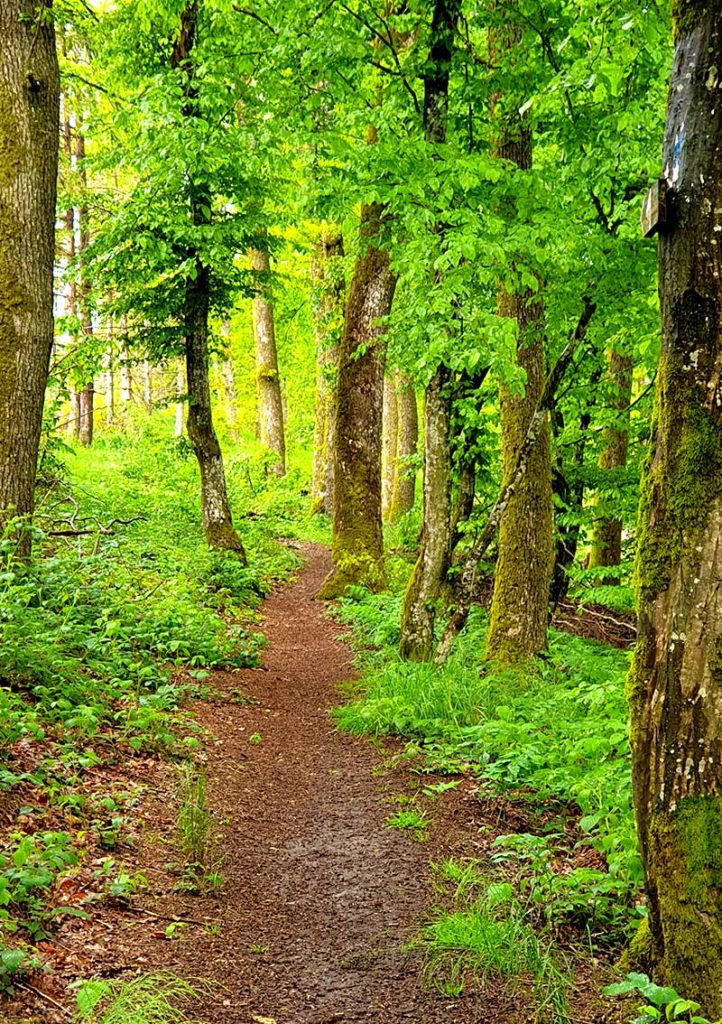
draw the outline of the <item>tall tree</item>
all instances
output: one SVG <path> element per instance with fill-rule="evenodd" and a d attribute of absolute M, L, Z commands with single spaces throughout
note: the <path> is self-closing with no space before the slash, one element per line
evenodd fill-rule
<path fill-rule="evenodd" d="M 53 267 L 55 248 L 55 210 L 58 162 L 60 85 L 54 26 L 50 0 L 5 0 L 0 6 L 0 202 L 0 526 L 12 514 L 28 518 L 33 512 L 35 479 L 44 400 L 53 335 Z M 17 544 L 22 554 L 30 553 L 30 534 L 24 530 Z"/>
<path fill-rule="evenodd" d="M 629 442 L 629 408 L 631 399 L 633 378 L 633 360 L 631 356 L 611 350 L 608 356 L 609 374 L 613 392 L 612 408 L 616 414 L 614 422 L 607 427 L 604 434 L 604 445 L 599 461 L 599 467 L 604 472 L 612 474 L 626 466 Z M 596 518 L 589 564 L 593 567 L 612 567 L 620 565 L 622 553 L 622 521 L 620 517 L 602 513 Z M 608 583 L 618 582 L 619 576 L 611 573 L 604 579 Z"/>
<path fill-rule="evenodd" d="M 334 395 L 337 383 L 339 343 L 343 321 L 344 278 L 343 273 L 343 240 L 339 230 L 333 227 L 324 227 L 315 249 L 312 268 L 315 291 L 314 325 L 316 345 L 316 387 L 312 494 L 315 510 L 333 515 L 333 482 L 336 420 Z"/>
<path fill-rule="evenodd" d="M 386 584 L 381 514 L 381 442 L 383 386 L 385 358 L 385 326 L 380 322 L 391 310 L 396 282 L 390 263 L 390 254 L 383 240 L 385 213 L 381 203 L 364 205 L 361 213 L 360 236 L 361 249 L 355 265 L 345 310 L 344 325 L 339 351 L 338 376 L 334 401 L 335 418 L 333 534 L 333 568 L 319 592 L 322 599 L 343 595 L 348 585 L 362 585 L 374 590 L 381 590 Z"/>
<path fill-rule="evenodd" d="M 553 569 L 553 527 L 550 435 L 545 421 L 530 457 L 527 469 L 501 515 L 499 530 L 499 550 L 494 582 L 488 643 L 488 656 L 507 662 L 519 662 L 537 654 L 546 647 L 549 594 Z M 498 313 L 515 321 L 517 332 L 517 361 L 525 376 L 524 393 L 520 396 L 504 385 L 500 388 L 500 422 L 502 445 L 502 470 L 505 480 L 511 476 L 544 387 L 545 376 L 544 305 L 532 289 L 520 287 L 512 292 L 502 285 L 498 300 Z M 532 168 L 532 136 L 529 124 L 508 97 L 496 96 L 493 105 L 496 156 L 524 172 Z M 519 47 L 521 32 L 513 22 L 495 26 L 489 34 L 492 60 Z"/>
<path fill-rule="evenodd" d="M 258 403 L 259 441 L 275 458 L 270 467 L 272 473 L 279 477 L 286 474 L 286 457 L 283 407 L 275 331 L 274 311 L 271 292 L 270 269 L 270 258 L 267 243 L 249 251 L 249 260 L 254 280 L 253 323 L 256 352 L 256 374 Z"/>
<path fill-rule="evenodd" d="M 233 551 L 245 562 L 245 551 L 233 524 L 226 483 L 222 454 L 213 423 L 209 377 L 208 337 L 211 290 L 210 269 L 199 248 L 192 244 L 187 247 L 186 258 L 194 271 L 186 277 L 183 315 L 188 403 L 187 429 L 199 466 L 201 478 L 201 506 L 204 530 L 209 548 Z M 193 0 L 181 11 L 181 25 L 172 51 L 172 67 L 181 72 L 184 82 L 185 97 L 183 115 L 189 119 L 199 116 L 197 108 L 198 97 L 192 53 L 195 44 L 199 18 L 200 0 Z M 206 180 L 189 175 L 187 196 L 192 224 L 198 233 L 211 225 L 212 198 Z"/>
<path fill-rule="evenodd" d="M 397 421 L 396 465 L 393 480 L 393 486 L 389 500 L 388 519 L 392 523 L 397 521 L 414 507 L 415 498 L 416 466 L 410 464 L 417 451 L 418 437 L 418 411 L 416 393 L 412 380 L 401 374 L 394 374 L 394 382 L 396 397 Z"/>
<path fill-rule="evenodd" d="M 451 372 L 442 362 L 436 369 L 427 385 L 424 412 L 423 525 L 420 550 L 405 597 L 402 611 L 400 653 L 403 657 L 415 660 L 428 660 L 432 654 L 436 606 L 443 590 L 451 556 Z M 447 129 L 450 75 L 455 33 L 460 10 L 460 0 L 436 0 L 432 16 L 430 49 L 424 79 L 424 137 L 429 144 L 439 144 L 445 142 Z"/>
<path fill-rule="evenodd" d="M 387 375 L 384 380 L 383 397 L 382 428 L 382 519 L 388 522 L 393 494 L 395 489 L 397 470 L 398 431 L 399 427 L 397 393 L 393 376 Z"/>
<path fill-rule="evenodd" d="M 722 285 L 720 243 L 722 200 L 722 112 L 719 55 L 722 51 L 722 6 L 719 1 L 679 0 L 674 6 L 674 63 L 669 94 L 663 156 L 664 176 L 670 188 L 668 223 L 659 236 L 659 260 L 662 336 L 650 457 L 642 485 L 636 577 L 639 608 L 639 638 L 630 678 L 634 795 L 649 906 L 649 924 L 656 957 L 663 962 L 667 982 L 701 1003 L 710 1017 L 722 1014 L 722 737 L 719 693 L 722 680 L 722 380 Z"/>

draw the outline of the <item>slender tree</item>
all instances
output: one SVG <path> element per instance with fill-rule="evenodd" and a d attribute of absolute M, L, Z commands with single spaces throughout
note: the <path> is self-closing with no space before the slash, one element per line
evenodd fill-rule
<path fill-rule="evenodd" d="M 283 407 L 275 331 L 274 312 L 270 284 L 270 258 L 268 248 L 265 244 L 250 250 L 249 259 L 254 279 L 253 323 L 256 352 L 256 373 L 258 404 L 259 439 L 261 443 L 275 458 L 270 467 L 272 473 L 279 477 L 286 474 L 286 457 Z"/>
<path fill-rule="evenodd" d="M 59 72 L 51 7 L 49 0 L 5 0 L 0 6 L 0 151 L 0 409 L 0 527 L 9 515 L 31 517 L 34 505 L 34 488 L 45 392 L 53 334 L 53 268 L 55 249 L 55 211 L 59 140 Z M 23 530 L 18 543 L 21 555 L 29 554 L 30 534 Z"/>
<path fill-rule="evenodd" d="M 442 362 L 436 369 L 427 386 L 424 413 L 423 525 L 420 550 L 404 599 L 402 612 L 400 651 L 402 657 L 414 660 L 429 660 L 433 648 L 436 607 L 443 590 L 451 556 L 451 373 Z M 432 17 L 430 50 L 424 80 L 424 132 L 426 141 L 431 144 L 444 143 L 447 130 L 449 82 L 456 27 L 460 10 L 460 0 L 436 0 Z"/>
<path fill-rule="evenodd" d="M 396 465 L 388 512 L 388 520 L 393 523 L 414 508 L 415 498 L 416 467 L 410 464 L 417 452 L 418 438 L 418 411 L 416 393 L 412 380 L 397 373 L 395 380 L 397 415 L 397 424 Z"/>
<path fill-rule="evenodd" d="M 614 395 L 613 408 L 616 413 L 616 419 L 605 431 L 603 448 L 598 465 L 602 471 L 613 473 L 626 466 L 629 441 L 629 408 L 631 399 L 633 378 L 633 360 L 631 356 L 611 350 L 608 355 L 609 373 Z M 613 567 L 620 565 L 622 553 L 622 520 L 618 516 L 603 514 L 596 518 L 589 567 Z M 617 583 L 619 576 L 611 572 L 604 580 L 605 583 Z"/>
<path fill-rule="evenodd" d="M 488 642 L 488 656 L 506 662 L 518 662 L 534 656 L 546 648 L 549 594 L 553 570 L 553 526 L 550 434 L 545 420 L 529 459 L 527 469 L 502 513 L 499 529 L 499 551 L 495 573 Z M 500 387 L 500 415 L 503 478 L 508 480 L 513 471 L 543 390 L 545 378 L 544 309 L 541 299 L 527 288 L 512 292 L 502 286 L 498 300 L 498 313 L 515 321 L 517 332 L 517 361 L 525 375 L 524 395 L 515 394 L 506 386 Z M 532 133 L 527 121 L 516 109 L 504 110 L 504 97 L 496 96 L 493 105 L 496 136 L 495 155 L 524 172 L 532 167 Z M 521 40 L 520 30 L 513 23 L 494 27 L 489 37 L 492 59 L 518 46 Z"/>
<path fill-rule="evenodd" d="M 187 430 L 199 465 L 201 480 L 201 506 L 204 530 L 209 547 L 220 550 L 235 551 L 244 562 L 247 554 L 234 527 L 228 498 L 222 454 L 213 423 L 209 377 L 208 343 L 210 300 L 210 269 L 197 248 L 189 245 L 186 258 L 194 265 L 194 272 L 186 278 L 183 316 L 185 337 L 186 373 L 188 400 Z M 199 14 L 199 0 L 193 0 L 181 11 L 181 25 L 172 51 L 172 67 L 182 72 L 186 94 L 183 115 L 190 118 L 197 116 L 197 97 L 192 52 L 195 43 Z M 187 197 L 193 226 L 200 232 L 211 224 L 211 198 L 207 184 L 202 181 L 195 181 L 190 176 Z"/>
<path fill-rule="evenodd" d="M 325 227 L 321 232 L 312 263 L 312 272 L 315 289 L 314 325 L 316 340 L 316 387 L 312 494 L 315 511 L 333 515 L 333 483 L 335 440 L 335 407 L 334 396 L 337 383 L 339 345 L 343 321 L 344 278 L 343 273 L 343 239 L 338 229 Z"/>
<path fill-rule="evenodd" d="M 398 449 L 398 436 L 399 426 L 397 393 L 394 378 L 388 375 L 384 378 L 383 397 L 382 426 L 382 517 L 384 521 L 389 521 L 391 504 L 396 484 Z"/>
<path fill-rule="evenodd" d="M 630 679 L 634 796 L 648 898 L 652 948 L 668 982 L 689 997 L 700 1001 L 710 1018 L 722 1015 L 722 716 L 719 709 L 722 678 L 722 404 L 722 284 L 720 243 L 722 222 L 722 112 L 719 55 L 722 51 L 722 4 L 681 0 L 674 5 L 675 50 L 664 141 L 663 174 L 671 191 L 667 225 L 660 230 L 659 257 L 662 339 L 650 457 L 644 477 L 640 504 L 636 580 L 639 608 L 639 637 Z"/>

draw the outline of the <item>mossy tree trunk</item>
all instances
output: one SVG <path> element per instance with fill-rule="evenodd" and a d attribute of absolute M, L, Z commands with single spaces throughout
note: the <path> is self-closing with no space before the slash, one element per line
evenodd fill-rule
<path fill-rule="evenodd" d="M 546 648 L 549 598 L 553 567 L 553 520 L 551 474 L 551 449 L 548 422 L 544 422 L 529 460 L 527 470 L 503 512 L 499 529 L 499 549 L 494 582 L 487 653 L 489 657 L 508 663 L 516 663 L 531 658 Z M 500 389 L 500 421 L 502 445 L 502 472 L 505 480 L 513 472 L 517 457 L 542 394 L 545 379 L 544 304 L 529 289 L 511 293 L 502 287 L 498 299 L 499 313 L 516 321 L 518 335 L 517 360 L 526 375 L 524 395 L 518 396 L 502 385 Z M 496 156 L 523 171 L 532 168 L 532 138 L 529 126 L 511 102 L 511 111 L 503 110 L 504 98 L 496 97 L 493 114 L 497 124 Z M 494 30 L 491 46 L 492 55 L 519 45 L 521 34 L 513 24 Z"/>
<path fill-rule="evenodd" d="M 338 378 L 334 403 L 335 411 L 333 535 L 333 569 L 319 591 L 322 599 L 343 595 L 348 585 L 361 585 L 377 592 L 386 586 L 381 515 L 381 441 L 383 388 L 385 357 L 385 326 L 378 321 L 390 314 L 397 279 L 390 268 L 390 253 L 382 245 L 384 211 L 380 203 L 363 206 L 360 231 L 363 248 L 356 262 L 346 305 L 343 331 L 339 352 Z"/>
<path fill-rule="evenodd" d="M 53 267 L 55 251 L 55 215 L 59 138 L 59 75 L 54 26 L 49 3 L 35 0 L 5 0 L 0 6 L 0 229 L 0 530 L 9 516 L 31 517 L 34 506 L 34 489 L 45 392 L 53 334 Z M 18 552 L 25 557 L 30 551 L 30 532 L 23 530 L 18 537 Z"/>
<path fill-rule="evenodd" d="M 339 345 L 343 324 L 343 299 L 345 287 L 343 271 L 343 242 L 341 234 L 336 229 L 326 229 L 321 232 L 312 266 L 315 294 L 314 318 L 316 341 L 316 391 L 312 493 L 314 511 L 333 515 L 335 430 L 336 415 L 334 397 L 337 384 Z"/>
<path fill-rule="evenodd" d="M 382 517 L 385 522 L 389 521 L 390 509 L 396 482 L 397 468 L 399 423 L 397 393 L 393 377 L 387 375 L 384 380 L 383 393 L 382 434 Z"/>
<path fill-rule="evenodd" d="M 424 440 L 423 525 L 420 550 L 404 599 L 402 610 L 400 652 L 402 657 L 420 661 L 429 660 L 433 650 L 436 607 L 444 587 L 451 556 L 451 475 L 452 471 L 450 371 L 441 364 L 427 385 L 424 412 Z M 432 145 L 445 142 L 447 128 L 449 80 L 454 47 L 454 36 L 460 11 L 460 0 L 436 0 L 432 15 L 431 42 L 424 81 L 424 128 L 426 141 Z"/>
<path fill-rule="evenodd" d="M 194 276 L 187 279 L 185 287 L 184 318 L 187 391 L 188 399 L 187 429 L 199 466 L 201 481 L 201 506 L 204 531 L 209 547 L 215 550 L 232 551 L 245 563 L 246 555 L 241 541 L 234 527 L 228 497 L 222 454 L 213 423 L 209 378 L 208 327 L 210 300 L 210 272 L 196 250 L 188 249 L 188 258 L 196 263 Z M 184 8 L 181 14 L 181 27 L 173 48 L 173 66 L 184 70 L 187 80 L 187 98 L 183 114 L 190 117 L 195 116 L 195 90 L 191 55 L 195 40 L 200 5 L 195 0 Z M 198 184 L 190 183 L 188 198 L 193 223 L 197 230 L 210 224 L 212 199 L 206 188 Z"/>
<path fill-rule="evenodd" d="M 285 475 L 286 465 L 284 418 L 275 331 L 274 313 L 270 281 L 270 258 L 267 246 L 250 249 L 249 260 L 254 279 L 253 324 L 256 352 L 256 372 L 258 403 L 259 438 L 261 443 L 275 458 L 270 467 L 271 472 L 279 477 Z"/>
<path fill-rule="evenodd" d="M 617 414 L 616 421 L 605 430 L 604 445 L 599 462 L 600 470 L 613 474 L 626 466 L 628 450 L 630 407 L 633 378 L 633 361 L 631 357 L 612 350 L 608 356 L 609 374 L 614 394 L 613 407 Z M 596 519 L 589 563 L 590 567 L 613 567 L 620 565 L 622 553 L 622 520 L 616 516 L 603 515 Z M 618 583 L 619 576 L 611 572 L 603 581 L 608 584 Z"/>
<path fill-rule="evenodd" d="M 659 260 L 662 336 L 650 457 L 642 485 L 635 573 L 639 607 L 639 638 L 630 678 L 634 795 L 649 906 L 649 920 L 655 955 L 664 968 L 662 976 L 681 993 L 702 1003 L 705 1015 L 715 1019 L 722 1014 L 722 719 L 721 707 L 722 659 L 722 352 L 722 116 L 719 55 L 722 51 L 722 2 L 677 2 L 675 12 L 675 51 L 664 143 L 664 174 L 672 190 L 669 221 L 659 240 Z"/>
<path fill-rule="evenodd" d="M 417 452 L 419 427 L 418 422 L 418 412 L 416 392 L 412 380 L 398 373 L 395 377 L 395 383 L 398 427 L 397 432 L 396 465 L 393 490 L 391 496 L 387 519 L 393 524 L 414 508 L 415 499 L 416 469 L 412 462 Z"/>

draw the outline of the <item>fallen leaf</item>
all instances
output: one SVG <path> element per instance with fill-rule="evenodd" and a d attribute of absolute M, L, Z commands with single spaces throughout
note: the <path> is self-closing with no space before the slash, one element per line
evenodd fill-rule
<path fill-rule="evenodd" d="M 277 1024 L 276 1020 L 273 1018 L 257 1015 L 252 1015 L 252 1020 L 258 1024 Z"/>

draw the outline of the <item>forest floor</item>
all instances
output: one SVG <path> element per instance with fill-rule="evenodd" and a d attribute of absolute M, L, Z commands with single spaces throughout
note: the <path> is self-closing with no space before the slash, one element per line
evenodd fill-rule
<path fill-rule="evenodd" d="M 68 983 L 79 977 L 113 977 L 165 970 L 202 982 L 203 990 L 190 1016 L 214 1024 L 398 1024 L 482 1023 L 517 1024 L 535 1019 L 532 986 L 521 983 L 510 989 L 495 983 L 451 997 L 423 983 L 422 952 L 407 949 L 440 899 L 430 863 L 453 855 L 485 858 L 493 838 L 509 824 L 499 820 L 504 808 L 485 808 L 470 777 L 433 804 L 426 841 L 385 825 L 400 797 L 436 780 L 415 774 L 401 759 L 389 760 L 393 743 L 381 750 L 366 739 L 338 733 L 328 711 L 340 701 L 339 686 L 354 677 L 352 654 L 338 625 L 314 597 L 330 565 L 327 549 L 317 545 L 302 546 L 307 565 L 290 585 L 278 586 L 262 608 L 267 643 L 261 668 L 214 673 L 206 680 L 214 699 L 196 702 L 191 711 L 208 733 L 204 753 L 208 797 L 217 827 L 217 885 L 195 894 L 178 891 L 175 766 L 149 757 L 128 762 L 127 785 L 141 784 L 135 830 L 121 856 L 129 876 L 148 878 L 127 903 L 101 902 L 89 920 L 66 920 L 60 928 L 55 946 L 55 973 L 36 982 L 44 998 L 23 992 L 12 1020 L 53 1022 L 69 1019 L 60 1007 L 73 1005 Z M 577 1024 L 600 1024 L 618 1019 L 613 1007 L 598 998 L 598 966 L 588 965 L 576 973 L 576 992 L 570 994 L 570 1019 Z"/>

